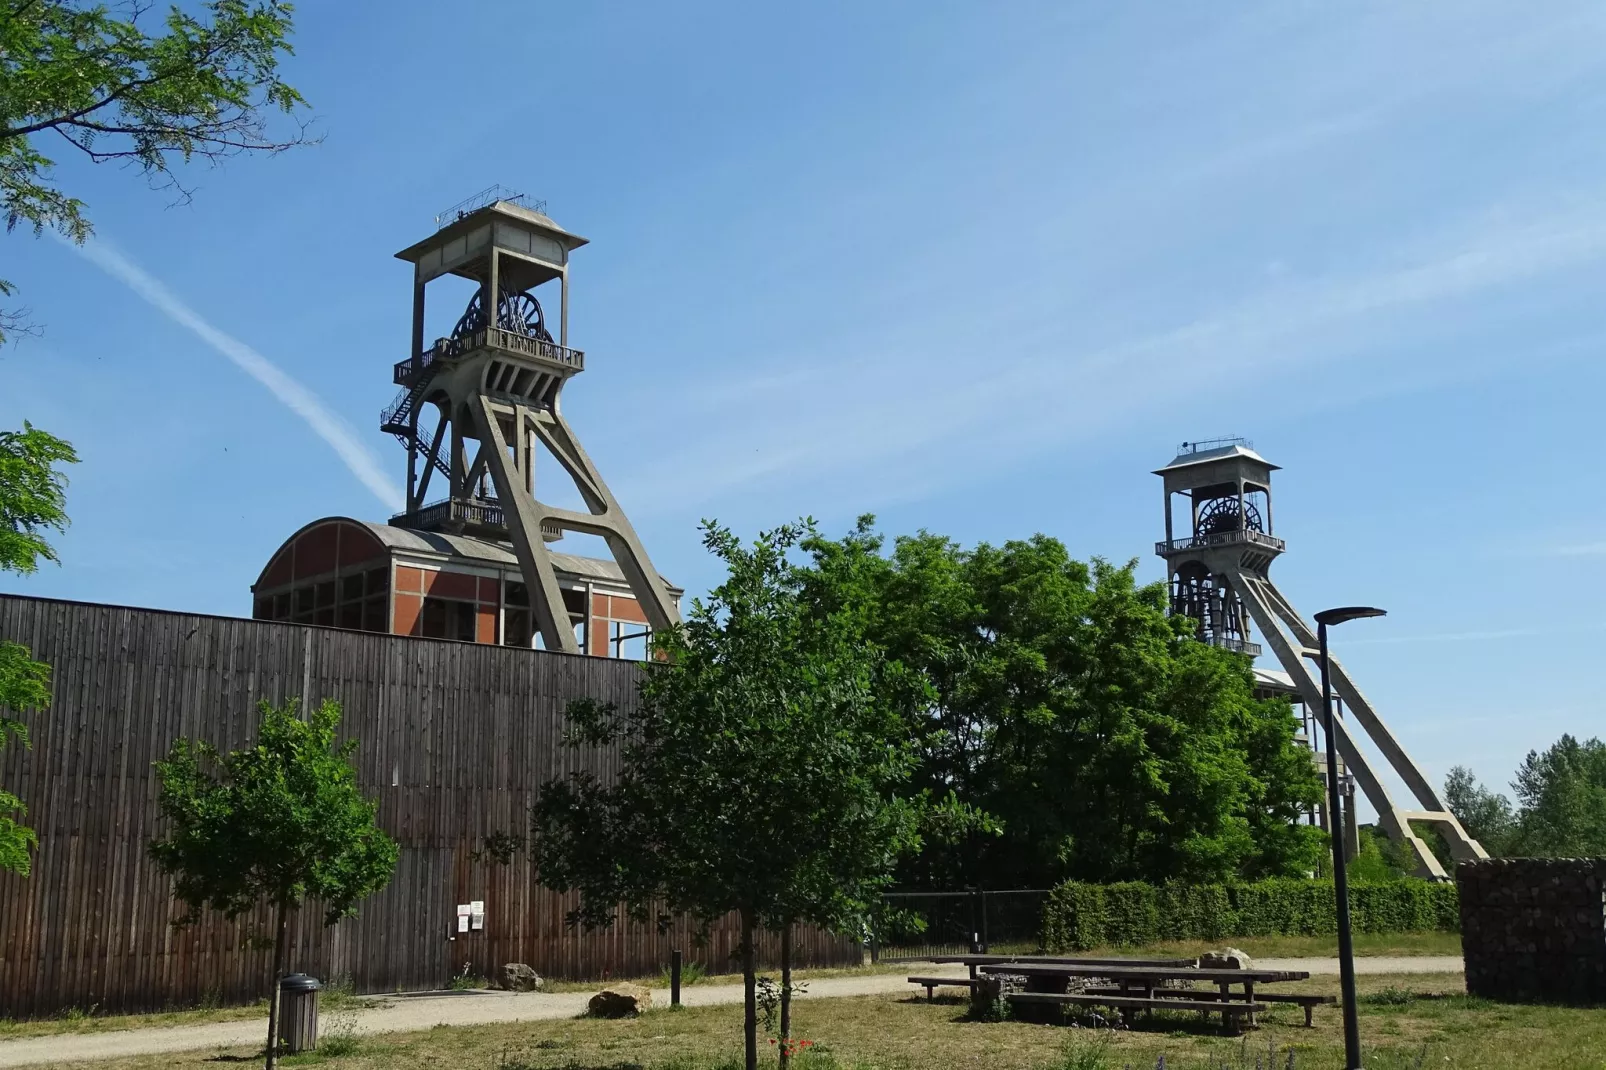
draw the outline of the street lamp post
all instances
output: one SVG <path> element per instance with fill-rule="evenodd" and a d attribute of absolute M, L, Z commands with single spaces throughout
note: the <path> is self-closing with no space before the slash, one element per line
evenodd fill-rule
<path fill-rule="evenodd" d="M 1317 613 L 1320 666 L 1322 683 L 1329 825 L 1333 859 L 1346 1056 L 1346 1070 L 1362 1070 L 1356 1001 L 1354 961 L 1345 860 L 1345 827 L 1346 815 L 1342 806 L 1338 778 L 1327 630 L 1329 626 L 1360 618 L 1384 616 L 1385 610 L 1367 607 L 1341 607 Z"/>

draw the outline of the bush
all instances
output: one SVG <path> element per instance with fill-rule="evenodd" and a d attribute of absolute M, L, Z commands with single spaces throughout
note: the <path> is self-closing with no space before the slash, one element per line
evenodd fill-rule
<path fill-rule="evenodd" d="M 1078 951 L 1103 946 L 1134 946 L 1168 940 L 1217 940 L 1235 937 L 1282 935 L 1330 935 L 1336 933 L 1333 885 L 1325 880 L 1272 879 L 1253 883 L 1198 885 L 1171 884 L 1159 886 L 1136 882 L 1102 885 L 1068 881 L 1052 891 L 1044 908 L 1043 943 L 1050 951 Z M 1408 878 L 1381 882 L 1354 882 L 1349 886 L 1353 931 L 1365 933 L 1457 931 L 1460 923 L 1456 886 Z"/>

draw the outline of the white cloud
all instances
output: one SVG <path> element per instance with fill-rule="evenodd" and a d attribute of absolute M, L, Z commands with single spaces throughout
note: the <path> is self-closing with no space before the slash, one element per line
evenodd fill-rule
<path fill-rule="evenodd" d="M 343 419 L 328 409 L 316 394 L 251 347 L 215 327 L 175 295 L 166 286 L 105 242 L 93 239 L 75 248 L 81 255 L 124 284 L 173 321 L 188 330 L 257 381 L 300 418 L 331 447 L 354 476 L 390 509 L 400 510 L 405 502 L 400 490 L 383 471 L 376 457 Z"/>
<path fill-rule="evenodd" d="M 1582 556 L 1606 556 L 1606 542 L 1595 542 L 1593 543 L 1577 544 L 1557 547 L 1550 550 L 1550 555 L 1567 557 Z"/>
<path fill-rule="evenodd" d="M 1520 221 L 1478 218 L 1430 243 L 1391 254 L 1371 273 L 1305 281 L 1271 280 L 1249 298 L 1216 314 L 1091 352 L 1066 353 L 1053 326 L 1051 301 L 1001 328 L 982 352 L 967 340 L 916 339 L 884 346 L 856 339 L 826 340 L 825 354 L 792 353 L 786 360 L 833 387 L 801 392 L 799 382 L 768 367 L 723 388 L 747 404 L 721 407 L 721 419 L 697 421 L 695 433 L 636 469 L 620 498 L 645 511 L 694 506 L 745 488 L 839 479 L 872 480 L 875 499 L 883 503 L 939 471 L 947 486 L 1067 441 L 1088 440 L 1185 401 L 1193 406 L 1229 397 L 1254 375 L 1260 383 L 1311 365 L 1370 358 L 1380 328 L 1386 338 L 1393 318 L 1606 259 L 1606 203 L 1590 202 Z"/>

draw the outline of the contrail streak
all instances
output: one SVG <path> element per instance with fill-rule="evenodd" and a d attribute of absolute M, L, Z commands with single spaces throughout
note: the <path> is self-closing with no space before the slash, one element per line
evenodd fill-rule
<path fill-rule="evenodd" d="M 353 475 L 389 508 L 399 511 L 405 503 L 396 485 L 385 475 L 371 451 L 360 441 L 347 423 L 328 409 L 314 393 L 248 345 L 214 327 L 156 279 L 107 244 L 91 240 L 75 250 L 122 283 L 175 322 L 189 330 L 269 390 L 281 402 L 300 418 L 333 449 Z"/>

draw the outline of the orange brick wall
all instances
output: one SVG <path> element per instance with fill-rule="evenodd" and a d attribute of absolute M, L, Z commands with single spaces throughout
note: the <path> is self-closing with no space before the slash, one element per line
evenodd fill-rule
<path fill-rule="evenodd" d="M 396 634 L 418 634 L 424 597 L 477 602 L 476 642 L 490 644 L 498 643 L 497 624 L 500 603 L 500 581 L 490 577 L 477 577 L 469 574 L 397 565 L 392 593 L 393 611 L 392 631 Z M 624 622 L 636 627 L 649 623 L 635 598 L 619 595 L 594 594 L 591 601 L 591 613 L 586 625 L 591 638 L 591 653 L 605 657 L 609 652 L 608 634 L 610 622 Z"/>
<path fill-rule="evenodd" d="M 399 592 L 393 593 L 393 607 L 392 630 L 395 635 L 412 635 L 417 629 L 422 609 L 422 595 Z"/>
<path fill-rule="evenodd" d="M 610 656 L 609 628 L 610 622 L 622 622 L 635 626 L 646 626 L 648 621 L 638 602 L 631 596 L 594 594 L 592 598 L 591 617 L 587 624 L 590 652 L 593 656 Z M 631 631 L 640 630 L 632 626 Z"/>
<path fill-rule="evenodd" d="M 497 642 L 497 624 L 500 605 L 500 582 L 495 578 L 442 570 L 430 570 L 398 565 L 392 594 L 393 604 L 392 632 L 403 636 L 418 634 L 425 596 L 436 598 L 478 603 L 475 642 L 493 645 Z"/>

